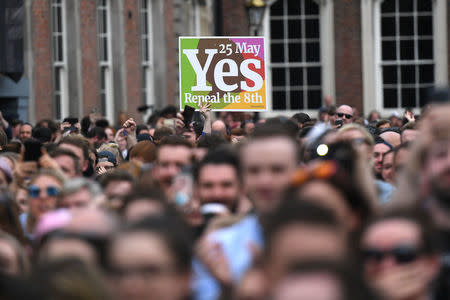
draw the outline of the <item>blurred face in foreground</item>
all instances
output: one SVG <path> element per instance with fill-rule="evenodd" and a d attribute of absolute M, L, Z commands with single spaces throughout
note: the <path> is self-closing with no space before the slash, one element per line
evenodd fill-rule
<path fill-rule="evenodd" d="M 364 255 L 364 268 L 365 274 L 370 285 L 376 289 L 389 300 L 418 299 L 425 299 L 428 292 L 428 286 L 436 274 L 438 267 L 437 258 L 430 254 L 424 252 L 424 246 L 420 240 L 420 234 L 421 230 L 418 224 L 405 219 L 396 218 L 381 221 L 370 226 L 363 235 L 362 242 L 362 247 Z"/>
<path fill-rule="evenodd" d="M 139 221 L 146 217 L 151 216 L 160 216 L 164 214 L 165 207 L 158 200 L 149 198 L 140 198 L 136 199 L 127 205 L 123 214 L 123 218 L 127 223 L 131 223 Z"/>
<path fill-rule="evenodd" d="M 53 238 L 48 241 L 40 251 L 39 256 L 40 260 L 45 261 L 52 261 L 65 258 L 75 257 L 89 264 L 94 265 L 98 265 L 98 257 L 94 247 L 87 242 L 81 239 L 75 238 Z"/>
<path fill-rule="evenodd" d="M 319 300 L 343 300 L 341 288 L 339 280 L 331 274 L 316 272 L 318 273 L 305 274 L 291 275 L 282 280 L 275 288 L 271 299 L 276 300 L 312 300 L 310 299 Z"/>
<path fill-rule="evenodd" d="M 339 260 L 345 256 L 347 250 L 344 232 L 332 227 L 314 225 L 310 224 L 295 223 L 284 227 L 274 235 L 270 247 L 270 252 L 267 258 L 266 271 L 269 282 L 276 284 L 282 278 L 289 273 L 289 268 L 293 262 L 303 261 L 307 261 L 311 259 L 322 259 Z"/>
<path fill-rule="evenodd" d="M 269 137 L 264 139 L 255 140 L 244 146 L 241 152 L 243 171 L 244 185 L 250 199 L 253 203 L 257 211 L 263 213 L 270 212 L 278 203 L 282 192 L 289 182 L 293 173 L 296 169 L 297 164 L 296 155 L 296 145 L 293 141 L 286 137 Z"/>
<path fill-rule="evenodd" d="M 176 265 L 174 256 L 163 240 L 158 234 L 143 232 L 134 232 L 126 234 L 120 236 L 114 240 L 111 246 L 109 258 L 111 267 L 111 282 L 113 290 L 120 300 L 136 300 L 147 299 L 170 300 L 184 300 L 189 293 L 189 273 L 178 269 Z"/>
<path fill-rule="evenodd" d="M 430 191 L 434 196 L 440 200 L 442 204 L 446 204 L 447 207 L 450 207 L 450 145 L 450 141 L 436 141 L 429 146 L 428 154 L 426 159 L 424 177 L 428 178 L 431 191 Z"/>

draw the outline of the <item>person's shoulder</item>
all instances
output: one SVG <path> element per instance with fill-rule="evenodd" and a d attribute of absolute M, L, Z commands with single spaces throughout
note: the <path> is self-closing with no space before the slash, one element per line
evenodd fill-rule
<path fill-rule="evenodd" d="M 242 237 L 246 237 L 252 235 L 260 231 L 261 226 L 258 219 L 256 215 L 252 214 L 245 217 L 238 222 L 228 227 L 224 228 L 218 230 L 213 233 L 214 239 L 220 242 L 231 242 L 236 240 Z"/>
<path fill-rule="evenodd" d="M 240 231 L 243 229 L 256 226 L 259 226 L 259 221 L 256 215 L 252 214 L 249 214 L 234 224 L 226 228 L 220 229 L 226 231 L 226 230 L 233 231 Z"/>
<path fill-rule="evenodd" d="M 392 195 L 395 192 L 396 188 L 391 184 L 390 183 L 379 180 L 377 180 L 375 181 L 375 185 L 376 187 L 378 192 L 378 196 L 382 204 L 390 202 Z"/>
<path fill-rule="evenodd" d="M 375 183 L 376 187 L 381 191 L 391 191 L 395 190 L 395 187 L 391 184 L 387 182 L 380 180 L 376 180 Z"/>

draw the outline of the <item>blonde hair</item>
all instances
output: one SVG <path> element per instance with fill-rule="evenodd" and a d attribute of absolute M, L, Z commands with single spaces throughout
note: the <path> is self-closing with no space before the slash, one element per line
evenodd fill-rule
<path fill-rule="evenodd" d="M 347 132 L 352 130 L 356 130 L 360 132 L 360 133 L 364 135 L 364 139 L 368 142 L 369 146 L 374 146 L 374 139 L 370 133 L 362 126 L 358 124 L 354 123 L 344 125 L 342 128 L 340 128 L 338 132 L 341 133 Z"/>
<path fill-rule="evenodd" d="M 42 169 L 32 177 L 30 181 L 30 184 L 34 183 L 38 178 L 42 176 L 46 176 L 54 178 L 56 180 L 63 186 L 66 180 L 65 176 L 62 173 L 52 169 Z"/>
<path fill-rule="evenodd" d="M 123 159 L 120 152 L 119 147 L 116 143 L 111 143 L 104 144 L 100 146 L 97 150 L 97 153 L 104 151 L 108 151 L 112 153 L 113 153 L 116 158 L 117 163 L 120 164 L 123 160 Z"/>
<path fill-rule="evenodd" d="M 42 169 L 32 177 L 29 183 L 29 185 L 33 184 L 39 177 L 43 176 L 47 176 L 52 178 L 59 182 L 62 188 L 65 182 L 66 182 L 66 178 L 62 172 L 56 170 L 50 169 Z M 26 225 L 26 230 L 30 232 L 34 230 L 37 221 L 34 216 L 33 217 L 31 213 L 29 213 L 27 218 Z"/>

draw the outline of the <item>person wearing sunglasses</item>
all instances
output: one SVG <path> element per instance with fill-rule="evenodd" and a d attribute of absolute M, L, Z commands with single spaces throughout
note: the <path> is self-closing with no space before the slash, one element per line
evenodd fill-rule
<path fill-rule="evenodd" d="M 370 222 L 361 235 L 361 251 L 365 276 L 368 283 L 382 295 L 385 300 L 420 300 L 431 299 L 431 284 L 439 270 L 440 263 L 437 255 L 433 228 L 432 228 L 425 212 L 414 209 L 396 208 L 379 216 Z"/>
<path fill-rule="evenodd" d="M 35 226 L 42 215 L 56 208 L 57 202 L 57 198 L 61 190 L 65 180 L 60 174 L 52 170 L 42 169 L 32 178 L 28 187 L 28 198 L 29 208 L 28 212 L 21 214 L 19 218 L 26 237 L 30 240 L 34 240 L 34 235 L 33 233 Z"/>
<path fill-rule="evenodd" d="M 342 120 L 342 123 L 343 125 L 348 124 L 353 122 L 353 109 L 349 105 L 340 105 L 336 111 L 337 119 L 335 120 Z"/>

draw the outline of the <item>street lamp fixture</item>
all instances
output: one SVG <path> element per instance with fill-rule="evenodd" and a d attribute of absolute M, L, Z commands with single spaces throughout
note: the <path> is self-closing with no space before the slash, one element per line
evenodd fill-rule
<path fill-rule="evenodd" d="M 264 15 L 265 10 L 266 6 L 266 2 L 263 0 L 247 0 L 246 3 L 247 12 L 249 21 L 250 29 L 250 30 L 253 35 L 257 35 L 259 29 L 260 29 Z"/>

